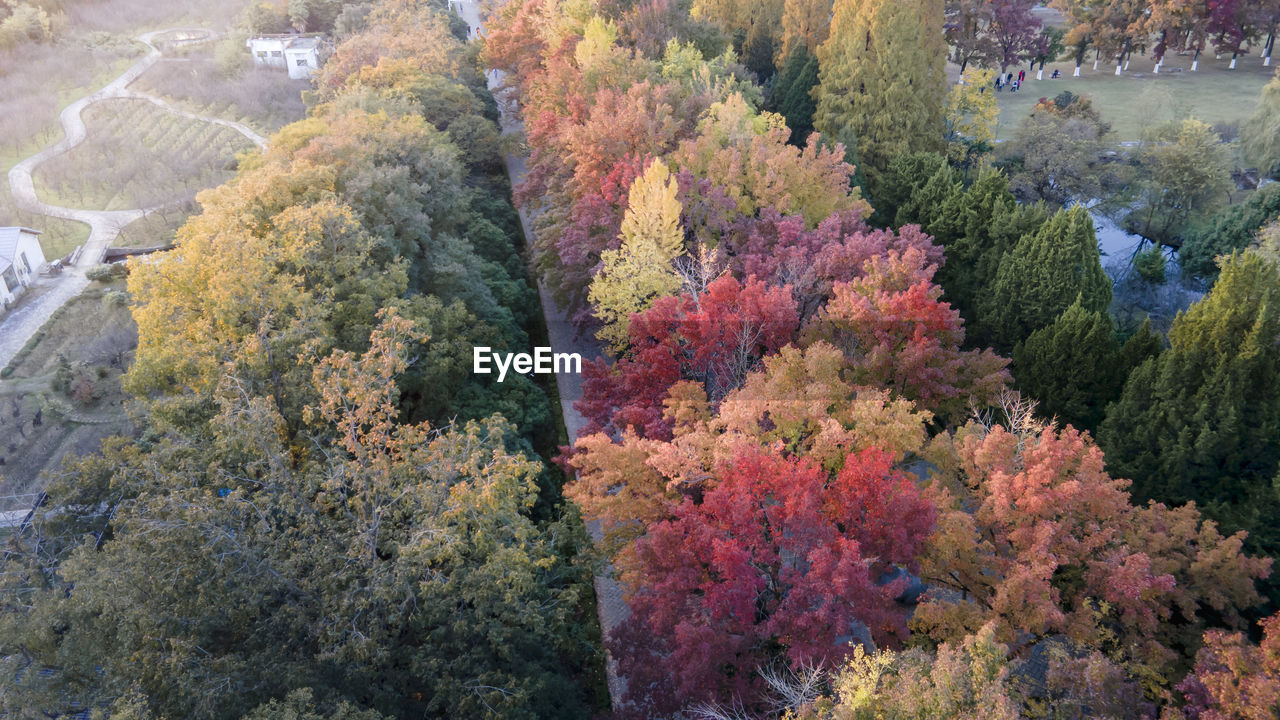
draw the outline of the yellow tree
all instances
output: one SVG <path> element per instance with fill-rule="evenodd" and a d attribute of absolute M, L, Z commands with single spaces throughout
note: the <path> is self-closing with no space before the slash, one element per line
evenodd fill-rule
<path fill-rule="evenodd" d="M 677 197 L 678 185 L 665 163 L 654 159 L 642 176 L 636 179 L 629 190 L 628 205 L 621 225 L 620 248 L 605 250 L 601 255 L 602 268 L 589 287 L 589 298 L 596 316 L 604 325 L 596 334 L 617 352 L 626 347 L 631 316 L 649 307 L 656 298 L 674 294 L 680 288 L 680 279 L 672 263 L 683 252 L 684 238 L 679 221 L 682 207 Z"/>
<path fill-rule="evenodd" d="M 826 40 L 831 22 L 832 0 L 786 0 L 783 7 L 782 24 L 782 35 L 777 62 L 780 67 L 795 47 L 803 45 L 808 55 L 815 54 L 819 46 Z"/>
<path fill-rule="evenodd" d="M 944 127 L 943 108 L 946 92 L 944 71 L 946 47 L 943 31 L 943 3 L 939 0 L 838 0 L 834 7 L 828 39 L 818 48 L 819 86 L 813 90 L 817 103 L 813 126 L 825 137 L 848 144 L 855 139 L 862 171 L 873 181 L 894 157 L 913 152 L 941 149 Z"/>
<path fill-rule="evenodd" d="M 999 109 L 992 86 L 995 71 L 988 69 L 967 69 L 962 76 L 962 82 L 951 87 L 945 107 L 945 118 L 950 156 L 956 160 L 964 160 L 987 153 L 993 146 Z"/>

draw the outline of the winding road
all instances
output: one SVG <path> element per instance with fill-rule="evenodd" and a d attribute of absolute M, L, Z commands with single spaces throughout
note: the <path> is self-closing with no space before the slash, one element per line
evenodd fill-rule
<path fill-rule="evenodd" d="M 62 110 L 59 117 L 65 136 L 63 140 L 19 162 L 8 172 L 9 188 L 18 208 L 35 214 L 85 223 L 90 227 L 90 234 L 75 264 L 68 266 L 50 289 L 0 317 L 0 368 L 5 367 L 55 311 L 87 286 L 86 269 L 99 263 L 105 251 L 126 225 L 161 208 L 157 207 L 114 211 L 75 209 L 50 204 L 39 200 L 35 190 L 32 174 L 41 163 L 71 150 L 83 142 L 88 134 L 81 114 L 90 104 L 109 99 L 129 99 L 144 100 L 180 117 L 224 126 L 235 130 L 261 148 L 266 148 L 266 139 L 244 124 L 182 110 L 155 96 L 127 87 L 162 58 L 162 53 L 152 42 L 158 35 L 190 28 L 170 28 L 146 33 L 137 38 L 148 47 L 148 53 L 104 87 L 73 102 Z M 205 29 L 196 29 L 211 38 L 215 35 Z"/>

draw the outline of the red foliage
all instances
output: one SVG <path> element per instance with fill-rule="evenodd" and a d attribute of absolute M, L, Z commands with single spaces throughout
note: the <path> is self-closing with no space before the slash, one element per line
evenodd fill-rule
<path fill-rule="evenodd" d="M 808 662 L 838 663 L 853 649 L 849 642 L 869 634 L 877 644 L 894 643 L 905 637 L 905 613 L 894 601 L 902 581 L 880 586 L 875 581 L 895 563 L 911 566 L 934 522 L 934 510 L 905 475 L 893 468 L 891 455 L 873 448 L 849 456 L 834 479 L 809 459 L 780 457 L 752 447 L 718 469 L 719 481 L 699 503 L 687 498 L 671 519 L 654 524 L 635 546 L 634 560 L 646 582 L 629 596 L 631 614 L 614 636 L 623 675 L 628 678 L 628 712 L 647 718 L 698 701 L 739 698 L 750 708 L 758 680 L 755 671 L 782 657 L 793 665 Z"/>
<path fill-rule="evenodd" d="M 809 323 L 804 334 L 807 345 L 823 339 L 843 351 L 848 362 L 847 378 L 856 384 L 887 388 L 917 403 L 918 407 L 950 416 L 962 414 L 972 397 L 982 402 L 991 398 L 1008 383 L 1007 361 L 988 351 L 961 351 L 964 338 L 963 319 L 949 304 L 941 301 L 942 289 L 931 281 L 937 267 L 923 248 L 916 246 L 901 252 L 895 250 L 863 260 L 863 276 L 848 282 L 837 282 L 825 307 Z M 830 265 L 848 268 L 869 246 L 883 246 L 883 242 L 864 242 L 831 261 L 832 252 L 826 255 Z"/>
<path fill-rule="evenodd" d="M 1280 613 L 1261 621 L 1265 636 L 1259 646 L 1253 646 L 1240 634 L 1214 630 L 1204 633 L 1204 647 L 1199 651 L 1194 671 L 1177 687 L 1186 697 L 1185 715 L 1192 720 L 1267 720 L 1280 716 Z"/>
<path fill-rule="evenodd" d="M 633 317 L 630 327 L 630 352 L 611 367 L 604 359 L 585 363 L 583 397 L 574 405 L 589 421 L 581 437 L 604 431 L 617 434 L 629 426 L 649 438 L 670 438 L 671 422 L 663 417 L 663 403 L 671 387 L 683 379 L 699 382 L 714 401 L 739 385 L 760 358 L 790 342 L 799 324 L 795 305 L 788 287 L 772 287 L 752 277 L 742 284 L 732 277 L 723 277 L 709 284 L 705 293 L 696 298 L 688 295 L 658 299 L 650 309 Z"/>

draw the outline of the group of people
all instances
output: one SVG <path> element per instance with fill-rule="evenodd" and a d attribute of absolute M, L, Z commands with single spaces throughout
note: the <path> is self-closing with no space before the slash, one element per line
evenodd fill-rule
<path fill-rule="evenodd" d="M 1011 92 L 1016 92 L 1025 80 L 1026 70 L 1020 70 L 1015 77 L 1013 72 L 1002 73 L 998 75 L 995 81 L 995 90 L 1002 91 L 1007 85 Z"/>

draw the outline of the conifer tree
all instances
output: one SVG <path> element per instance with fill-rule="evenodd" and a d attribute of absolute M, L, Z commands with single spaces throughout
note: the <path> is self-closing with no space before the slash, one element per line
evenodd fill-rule
<path fill-rule="evenodd" d="M 1036 400 L 1040 414 L 1082 430 L 1093 430 L 1100 423 L 1115 386 L 1112 380 L 1119 348 L 1110 316 L 1104 312 L 1085 310 L 1078 299 L 1052 324 L 1034 332 L 1014 349 L 1014 378 L 1019 389 Z"/>
<path fill-rule="evenodd" d="M 649 307 L 655 298 L 676 294 L 681 282 L 671 262 L 683 251 L 683 232 L 679 224 L 681 205 L 677 198 L 678 183 L 661 160 L 654 160 L 630 188 L 627 209 L 621 225 L 620 248 L 605 250 L 601 255 L 602 268 L 590 286 L 589 295 L 596 317 L 604 324 L 596 335 L 618 351 L 626 346 L 631 315 Z"/>
<path fill-rule="evenodd" d="M 782 23 L 782 33 L 779 59 L 789 58 L 798 47 L 803 47 L 807 55 L 812 56 L 827 38 L 831 20 L 832 0 L 785 0 L 783 8 Z"/>
<path fill-rule="evenodd" d="M 933 224 L 944 222 L 945 213 L 940 212 L 941 208 L 955 197 L 965 193 L 959 173 L 944 162 L 925 183 L 911 194 L 908 200 L 899 207 L 894 217 L 894 227 L 900 227 L 907 224 L 917 224 L 934 236 L 944 247 L 950 238 L 938 238 L 933 230 Z"/>
<path fill-rule="evenodd" d="M 997 349 L 1010 349 L 1035 331 L 1051 323 L 1079 297 L 1082 307 L 1091 311 L 1106 311 L 1112 298 L 1111 282 L 1102 269 L 1092 218 L 1083 206 L 1060 211 L 1033 234 L 1024 236 L 1001 261 L 990 291 L 983 297 L 983 321 Z"/>
<path fill-rule="evenodd" d="M 1025 235 L 1035 232 L 1049 217 L 1042 205 L 1019 205 L 1010 191 L 1007 179 L 1001 172 L 986 168 L 966 190 L 951 197 L 934 213 L 938 216 L 929 224 L 929 232 L 945 247 L 946 261 L 936 276 L 946 293 L 946 297 L 970 325 L 970 339 L 972 343 L 983 344 L 985 335 L 980 322 L 979 304 L 995 276 L 1002 258 Z"/>
<path fill-rule="evenodd" d="M 818 48 L 820 85 L 814 90 L 818 102 L 814 126 L 825 135 L 835 137 L 846 128 L 858 138 L 858 155 L 864 164 L 863 169 L 873 184 L 892 158 L 913 151 L 942 149 L 944 128 L 943 105 L 946 92 L 944 70 L 946 48 L 943 33 L 943 0 L 836 0 L 828 39 Z"/>
<path fill-rule="evenodd" d="M 1196 501 L 1230 528 L 1248 527 L 1241 519 L 1251 500 L 1270 489 L 1280 455 L 1280 350 L 1275 341 L 1280 332 L 1280 272 L 1273 263 L 1253 253 L 1231 255 L 1211 293 L 1176 318 L 1169 334 L 1170 348 L 1156 358 L 1149 359 L 1132 372 L 1118 401 L 1109 408 L 1099 436 L 1113 472 L 1132 479 L 1135 496 L 1173 503 Z"/>
<path fill-rule="evenodd" d="M 811 94 L 818 81 L 818 63 L 816 57 L 809 53 L 803 43 L 796 43 L 789 52 L 781 68 L 771 96 L 771 107 L 785 118 L 787 125 L 792 131 L 790 142 L 802 146 L 813 130 L 813 116 L 816 106 Z"/>

